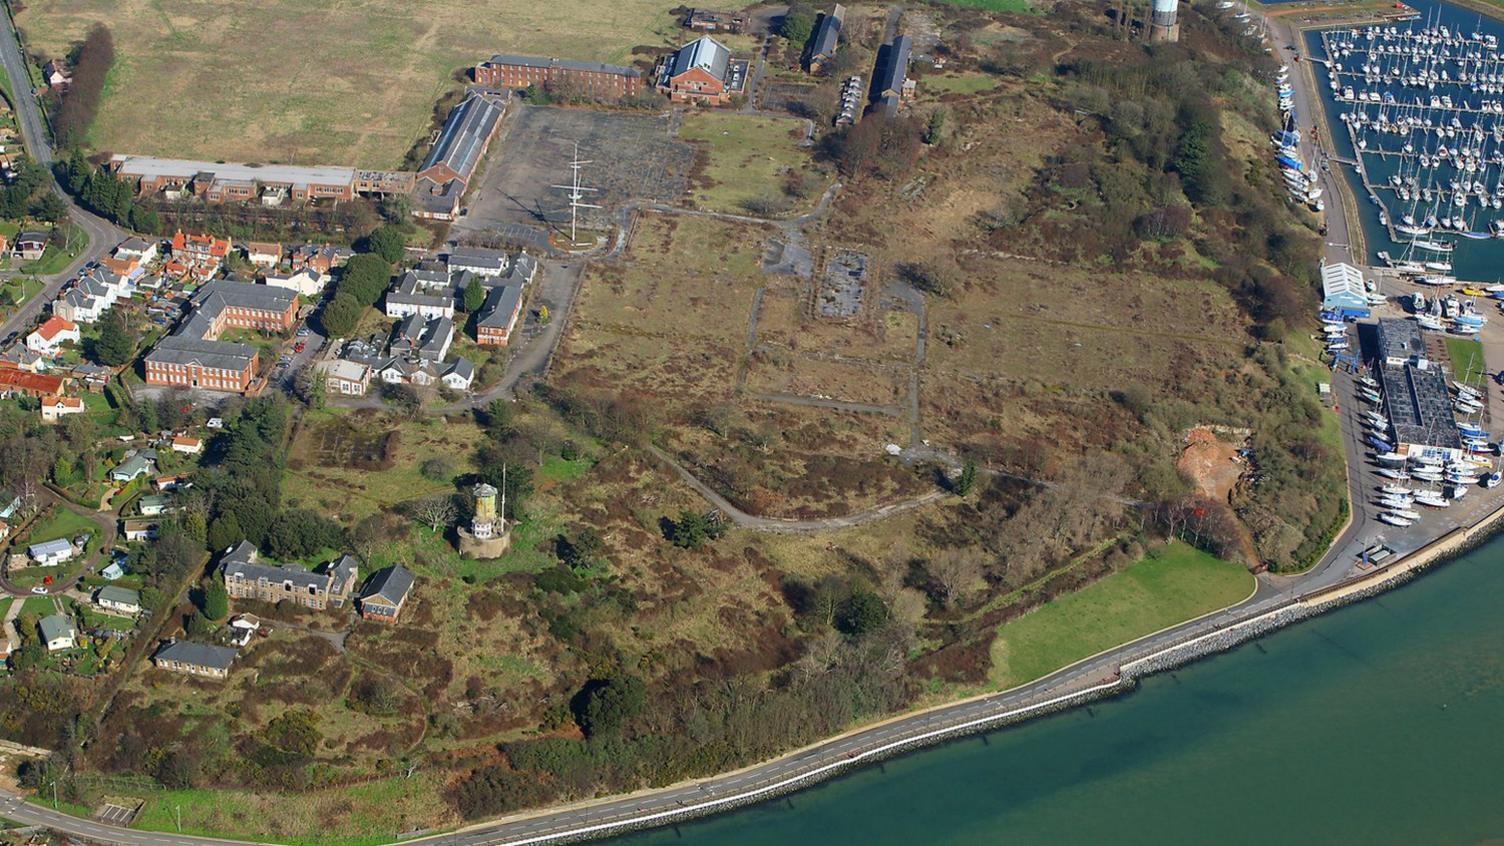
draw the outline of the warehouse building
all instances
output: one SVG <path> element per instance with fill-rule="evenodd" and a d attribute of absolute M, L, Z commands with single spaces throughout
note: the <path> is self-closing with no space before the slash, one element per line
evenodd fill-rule
<path fill-rule="evenodd" d="M 1393 434 L 1396 451 L 1411 456 L 1429 456 L 1447 460 L 1460 460 L 1463 456 L 1461 441 L 1456 425 L 1446 377 L 1439 364 L 1428 359 L 1422 330 L 1413 321 L 1400 319 L 1380 319 L 1377 332 L 1378 373 Z"/>

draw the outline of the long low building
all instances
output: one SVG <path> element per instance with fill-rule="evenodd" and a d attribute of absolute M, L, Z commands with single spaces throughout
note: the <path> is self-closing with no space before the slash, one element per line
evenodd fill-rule
<path fill-rule="evenodd" d="M 145 371 L 147 384 L 230 392 L 245 392 L 255 377 L 257 353 L 255 348 L 247 344 L 218 340 L 225 330 L 235 328 L 283 332 L 291 328 L 296 318 L 298 299 L 296 292 L 279 287 L 221 280 L 214 280 L 202 286 L 192 299 L 190 315 L 145 357 Z"/>
<path fill-rule="evenodd" d="M 473 75 L 478 84 L 516 90 L 535 85 L 594 99 L 622 98 L 640 93 L 643 88 L 643 74 L 635 68 L 594 62 L 504 54 L 498 54 L 474 67 Z"/>
<path fill-rule="evenodd" d="M 111 167 L 117 175 L 133 183 L 139 195 L 148 196 L 162 194 L 171 199 L 197 198 L 209 203 L 258 201 L 268 205 L 277 205 L 284 201 L 304 201 L 320 199 L 347 200 L 356 196 L 356 172 L 354 168 L 330 166 L 263 165 L 160 158 L 134 155 L 115 155 L 111 160 Z"/>
<path fill-rule="evenodd" d="M 1416 457 L 1424 456 L 1453 460 L 1462 458 L 1462 446 L 1454 415 L 1446 377 L 1440 365 L 1428 358 L 1423 333 L 1414 321 L 1398 319 L 1380 319 L 1377 332 L 1379 376 L 1397 452 Z"/>

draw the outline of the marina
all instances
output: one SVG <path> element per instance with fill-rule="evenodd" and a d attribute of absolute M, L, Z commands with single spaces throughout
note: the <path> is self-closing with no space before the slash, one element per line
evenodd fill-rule
<path fill-rule="evenodd" d="M 1347 171 L 1360 201 L 1358 210 L 1371 254 L 1365 259 L 1422 285 L 1453 286 L 1465 280 L 1498 281 L 1504 252 L 1504 54 L 1499 46 L 1504 27 L 1489 18 L 1447 4 L 1420 2 L 1410 21 L 1310 30 L 1304 34 L 1326 115 L 1330 146 L 1325 159 L 1314 163 L 1299 155 L 1298 134 L 1288 131 L 1297 145 L 1280 149 L 1281 165 L 1316 182 L 1316 169 L 1336 165 Z M 1292 112 L 1285 110 L 1291 129 L 1295 123 Z"/>

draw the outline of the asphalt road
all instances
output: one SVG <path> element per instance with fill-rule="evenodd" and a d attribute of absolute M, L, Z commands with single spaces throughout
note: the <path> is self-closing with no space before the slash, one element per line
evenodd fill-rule
<path fill-rule="evenodd" d="M 69 591 L 97 563 L 105 551 L 113 547 L 117 532 L 116 515 L 110 512 L 93 511 L 70 502 L 48 488 L 41 487 L 37 496 L 70 511 L 96 524 L 99 531 L 99 540 L 92 555 L 77 559 L 74 573 L 65 580 L 55 582 L 48 587 L 48 594 L 60 594 Z M 0 574 L 0 591 L 22 597 L 32 595 L 31 591 L 16 587 Z"/>
<path fill-rule="evenodd" d="M 44 288 L 28 301 L 0 327 L 0 337 L 30 329 L 40 316 L 44 305 L 51 302 L 65 283 L 87 263 L 98 259 L 128 234 L 109 222 L 78 207 L 54 180 L 53 190 L 68 203 L 70 220 L 90 239 L 88 245 L 72 263 L 60 273 L 43 278 Z M 15 109 L 26 149 L 33 159 L 51 169 L 54 156 L 40 110 L 34 97 L 28 95 L 32 87 L 11 18 L 7 12 L 0 36 L 0 59 L 16 96 Z"/>

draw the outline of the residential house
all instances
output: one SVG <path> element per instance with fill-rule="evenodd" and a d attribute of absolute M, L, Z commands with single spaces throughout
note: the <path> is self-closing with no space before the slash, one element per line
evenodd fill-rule
<path fill-rule="evenodd" d="M 14 255 L 24 260 L 33 261 L 41 258 L 50 239 L 49 233 L 35 230 L 21 232 L 16 235 L 12 245 L 12 250 Z"/>
<path fill-rule="evenodd" d="M 22 497 L 13 491 L 0 489 L 0 519 L 9 520 L 15 517 L 22 509 Z"/>
<path fill-rule="evenodd" d="M 28 545 L 28 555 L 40 566 L 44 567 L 61 565 L 75 556 L 78 551 L 70 540 L 66 538 L 57 539 Z"/>
<path fill-rule="evenodd" d="M 140 595 L 136 590 L 111 585 L 101 587 L 95 592 L 94 601 L 101 608 L 128 614 L 139 614 L 142 610 Z"/>
<path fill-rule="evenodd" d="M 138 510 L 142 516 L 149 517 L 159 516 L 172 510 L 173 498 L 170 494 L 143 495 L 137 502 Z"/>
<path fill-rule="evenodd" d="M 331 359 L 319 363 L 315 368 L 325 376 L 325 392 L 347 396 L 364 396 L 368 389 L 371 377 L 371 367 L 365 364 L 344 359 Z"/>
<path fill-rule="evenodd" d="M 427 318 L 443 317 L 452 319 L 455 312 L 456 292 L 447 286 L 447 275 L 444 287 L 436 288 L 426 282 L 415 271 L 408 271 L 399 281 L 397 285 L 386 293 L 384 312 L 388 317 L 399 318 L 415 314 Z"/>
<path fill-rule="evenodd" d="M 472 247 L 455 247 L 447 254 L 447 266 L 451 272 L 469 270 L 480 276 L 500 276 L 508 267 L 508 255 L 504 251 Z"/>
<path fill-rule="evenodd" d="M 238 653 L 234 648 L 188 641 L 171 640 L 160 647 L 152 657 L 153 663 L 161 669 L 196 676 L 215 679 L 227 678 L 230 668 Z"/>
<path fill-rule="evenodd" d="M 124 240 L 116 246 L 113 252 L 115 257 L 125 259 L 134 259 L 143 265 L 157 259 L 159 252 L 159 244 L 155 241 L 148 241 L 139 237 L 132 236 Z"/>
<path fill-rule="evenodd" d="M 731 67 L 729 50 L 707 34 L 670 54 L 662 64 L 657 89 L 667 94 L 674 103 L 694 102 L 706 105 L 723 105 L 730 101 L 731 93 L 727 83 L 727 76 Z"/>
<path fill-rule="evenodd" d="M 153 481 L 153 487 L 160 492 L 165 492 L 174 491 L 184 487 L 187 479 L 186 474 L 158 475 Z"/>
<path fill-rule="evenodd" d="M 253 614 L 243 613 L 230 618 L 229 627 L 231 631 L 231 642 L 237 646 L 242 647 L 246 645 L 255 632 L 259 631 L 261 624 L 260 618 Z"/>
<path fill-rule="evenodd" d="M 77 628 L 72 618 L 59 614 L 55 614 L 39 619 L 38 627 L 42 641 L 49 653 L 75 648 L 77 639 Z"/>
<path fill-rule="evenodd" d="M 36 352 L 51 356 L 55 356 L 64 343 L 79 343 L 81 335 L 77 324 L 60 316 L 54 315 L 46 320 L 26 337 L 26 346 Z"/>
<path fill-rule="evenodd" d="M 0 367 L 32 373 L 40 373 L 46 371 L 49 365 L 48 359 L 37 352 L 26 347 L 23 341 L 13 345 L 0 354 Z"/>
<path fill-rule="evenodd" d="M 354 254 L 349 248 L 327 245 L 305 244 L 293 250 L 289 256 L 290 268 L 295 270 L 307 267 L 324 274 L 330 273 L 332 269 L 343 265 Z"/>
<path fill-rule="evenodd" d="M 443 361 L 454 339 L 455 329 L 454 321 L 446 316 L 426 319 L 415 313 L 402 319 L 395 325 L 393 338 L 389 346 L 391 355 L 433 361 Z"/>
<path fill-rule="evenodd" d="M 3 520 L 0 520 L 0 541 L 6 540 L 10 535 L 11 529 L 8 523 Z"/>
<path fill-rule="evenodd" d="M 279 566 L 260 562 L 258 549 L 248 542 L 243 541 L 229 549 L 222 555 L 220 569 L 229 596 L 233 599 L 250 599 L 272 603 L 287 601 L 307 607 L 321 610 L 331 606 L 341 607 L 354 590 L 356 573 L 343 558 L 315 572 L 292 566 Z"/>
<path fill-rule="evenodd" d="M 173 259 L 187 266 L 193 274 L 207 273 L 206 279 L 214 273 L 228 257 L 232 247 L 230 239 L 219 238 L 210 234 L 186 233 L 177 229 L 171 241 L 171 254 Z"/>
<path fill-rule="evenodd" d="M 449 389 L 462 392 L 468 392 L 473 384 L 475 373 L 473 364 L 467 359 L 463 357 L 458 357 L 450 364 L 449 369 L 442 373 L 440 379 L 442 384 Z"/>
<path fill-rule="evenodd" d="M 476 336 L 477 344 L 485 346 L 506 346 L 521 314 L 523 288 L 509 285 L 491 289 L 476 318 Z"/>
<path fill-rule="evenodd" d="M 427 387 L 437 382 L 441 376 L 441 368 L 435 363 L 430 361 L 400 357 L 394 357 L 386 360 L 375 368 L 375 374 L 384 382 L 391 384 L 411 384 L 421 387 Z"/>
<path fill-rule="evenodd" d="M 110 478 L 114 481 L 122 483 L 128 483 L 141 476 L 155 473 L 157 454 L 154 449 L 143 449 L 132 452 L 116 467 L 111 471 Z"/>
<path fill-rule="evenodd" d="M 100 571 L 100 576 L 105 579 L 111 581 L 117 580 L 125 576 L 125 571 L 121 564 L 117 561 L 112 561 Z"/>
<path fill-rule="evenodd" d="M 55 423 L 64 416 L 85 412 L 84 402 L 79 397 L 51 396 L 43 399 L 41 405 L 41 418 L 44 423 Z"/>
<path fill-rule="evenodd" d="M 71 76 L 65 69 L 61 59 L 49 59 L 42 65 L 42 80 L 44 87 L 53 88 L 68 86 L 71 82 Z"/>
<path fill-rule="evenodd" d="M 269 269 L 276 267 L 283 259 L 283 248 L 280 242 L 263 242 L 251 241 L 246 244 L 245 249 L 248 260 L 256 266 Z"/>
<path fill-rule="evenodd" d="M 377 573 L 362 592 L 359 599 L 359 612 L 364 619 L 388 623 L 395 623 L 414 585 L 414 577 L 411 571 L 397 563 Z"/>
<path fill-rule="evenodd" d="M 171 449 L 175 452 L 190 455 L 197 455 L 201 453 L 203 449 L 203 443 L 202 439 L 185 435 L 176 435 L 171 442 Z"/>
<path fill-rule="evenodd" d="M 148 541 L 157 539 L 160 528 L 159 524 L 154 520 L 146 518 L 130 518 L 122 521 L 122 534 L 126 541 Z"/>
<path fill-rule="evenodd" d="M 270 286 L 292 290 L 305 297 L 316 297 L 322 293 L 328 282 L 329 276 L 311 267 L 304 267 L 292 271 L 286 275 L 276 274 L 267 274 L 264 278 L 264 283 Z"/>

